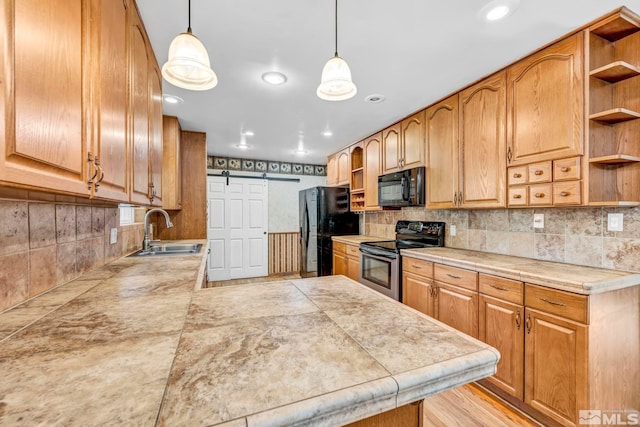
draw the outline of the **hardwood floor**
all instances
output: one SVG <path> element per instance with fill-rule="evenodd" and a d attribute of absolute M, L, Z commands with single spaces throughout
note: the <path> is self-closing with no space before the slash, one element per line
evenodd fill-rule
<path fill-rule="evenodd" d="M 537 423 L 516 409 L 496 397 L 488 391 L 476 384 L 472 383 L 436 395 L 425 399 L 423 409 L 423 427 L 541 427 L 542 424 Z M 265 277 L 208 282 L 207 287 L 218 287 L 287 280 L 300 278 L 300 274 L 279 274 Z"/>

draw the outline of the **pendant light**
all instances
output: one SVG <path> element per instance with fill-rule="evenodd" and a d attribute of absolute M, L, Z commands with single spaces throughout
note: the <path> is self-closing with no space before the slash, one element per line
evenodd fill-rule
<path fill-rule="evenodd" d="M 339 101 L 348 99 L 356 95 L 357 89 L 351 78 L 351 72 L 346 62 L 338 55 L 337 4 L 337 0 L 335 0 L 335 54 L 325 65 L 322 72 L 321 83 L 317 89 L 317 96 L 323 100 L 334 101 Z"/>
<path fill-rule="evenodd" d="M 170 83 L 181 88 L 191 90 L 207 90 L 216 86 L 218 82 L 216 74 L 210 67 L 209 56 L 203 44 L 192 34 L 191 25 L 191 0 L 188 1 L 188 27 L 187 31 L 176 36 L 169 47 L 168 60 L 162 67 L 162 76 Z"/>

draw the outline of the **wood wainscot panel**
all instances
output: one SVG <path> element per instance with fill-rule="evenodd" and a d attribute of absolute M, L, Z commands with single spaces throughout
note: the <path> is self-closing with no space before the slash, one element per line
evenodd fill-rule
<path fill-rule="evenodd" d="M 282 232 L 278 233 L 268 233 L 269 275 L 295 272 L 299 272 L 299 242 L 300 236 L 298 232 Z"/>

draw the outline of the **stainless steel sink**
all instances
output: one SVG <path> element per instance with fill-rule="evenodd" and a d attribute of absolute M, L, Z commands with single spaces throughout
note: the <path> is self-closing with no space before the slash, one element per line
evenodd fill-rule
<path fill-rule="evenodd" d="M 202 247 L 202 244 L 192 244 L 171 243 L 152 245 L 147 250 L 142 249 L 128 256 L 156 256 L 177 255 L 192 254 L 199 253 Z"/>

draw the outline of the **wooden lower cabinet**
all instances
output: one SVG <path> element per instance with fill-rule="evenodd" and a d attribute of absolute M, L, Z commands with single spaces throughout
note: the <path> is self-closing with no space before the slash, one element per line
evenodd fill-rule
<path fill-rule="evenodd" d="M 413 273 L 403 272 L 402 282 L 403 286 L 403 291 L 402 302 L 407 305 L 431 317 L 435 317 L 434 304 L 434 297 L 435 287 L 432 279 L 421 276 Z"/>
<path fill-rule="evenodd" d="M 437 296 L 435 300 L 435 308 L 436 318 L 442 322 L 466 334 L 476 338 L 478 337 L 478 294 L 479 293 L 455 286 L 436 282 L 437 286 Z"/>
<path fill-rule="evenodd" d="M 333 275 L 344 275 L 358 282 L 359 278 L 360 263 L 359 258 L 359 245 L 353 245 L 335 241 L 333 243 Z"/>

